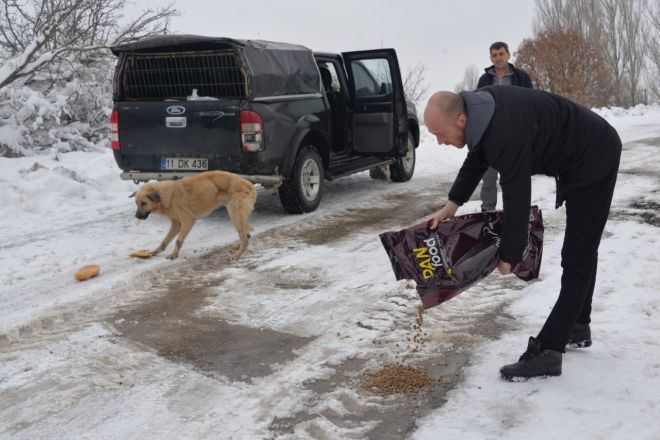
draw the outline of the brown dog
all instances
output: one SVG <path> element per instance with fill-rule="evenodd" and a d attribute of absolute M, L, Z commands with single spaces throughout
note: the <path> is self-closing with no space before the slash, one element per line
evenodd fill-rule
<path fill-rule="evenodd" d="M 135 216 L 139 219 L 146 219 L 152 212 L 169 216 L 172 226 L 159 247 L 150 253 L 156 255 L 165 250 L 174 237 L 178 234 L 174 250 L 167 258 L 172 259 L 177 258 L 181 247 L 197 218 L 208 215 L 224 204 L 231 220 L 239 235 L 240 243 L 231 259 L 238 259 L 246 249 L 252 228 L 246 223 L 253 209 L 256 199 L 256 191 L 252 183 L 235 174 L 221 171 L 209 171 L 178 180 L 166 181 L 145 184 L 134 193 L 137 209 Z"/>

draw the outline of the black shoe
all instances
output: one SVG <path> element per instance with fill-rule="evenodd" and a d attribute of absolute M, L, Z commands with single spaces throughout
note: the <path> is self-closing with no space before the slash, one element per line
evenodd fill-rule
<path fill-rule="evenodd" d="M 576 323 L 573 327 L 570 334 L 568 339 L 567 346 L 573 348 L 585 348 L 591 346 L 592 344 L 590 328 L 589 324 L 584 324 Z"/>
<path fill-rule="evenodd" d="M 530 336 L 527 350 L 520 358 L 518 362 L 505 366 L 500 369 L 501 374 L 504 379 L 512 381 L 518 379 L 526 379 L 534 377 L 547 376 L 557 376 L 561 375 L 562 358 L 562 353 L 558 351 L 547 349 L 543 349 L 541 342 Z"/>

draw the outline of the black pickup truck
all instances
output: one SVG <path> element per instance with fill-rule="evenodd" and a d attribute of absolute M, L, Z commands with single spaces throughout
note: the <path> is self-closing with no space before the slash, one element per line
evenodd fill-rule
<path fill-rule="evenodd" d="M 113 85 L 114 106 L 111 118 L 111 145 L 123 179 L 138 181 L 174 179 L 206 170 L 223 170 L 239 174 L 251 181 L 266 186 L 279 186 L 279 195 L 284 208 L 291 213 L 311 212 L 319 206 L 325 181 L 369 169 L 389 169 L 390 179 L 399 183 L 412 177 L 415 165 L 415 149 L 419 142 L 419 125 L 414 107 L 406 102 L 397 57 L 392 48 L 338 54 L 313 52 L 303 46 L 276 42 L 183 35 L 163 35 L 111 48 L 118 58 Z"/>

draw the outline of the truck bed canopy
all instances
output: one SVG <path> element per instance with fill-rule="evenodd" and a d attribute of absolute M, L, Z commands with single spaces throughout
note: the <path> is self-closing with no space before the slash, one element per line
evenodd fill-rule
<path fill-rule="evenodd" d="M 146 38 L 133 42 L 115 46 L 110 49 L 115 56 L 129 56 L 133 54 L 158 54 L 176 52 L 182 53 L 189 52 L 233 49 L 238 55 L 239 61 L 247 72 L 248 82 L 248 94 L 250 98 L 260 98 L 289 95 L 300 95 L 321 93 L 319 72 L 311 50 L 303 46 L 284 43 L 259 40 L 242 40 L 220 37 L 212 37 L 182 34 L 165 34 Z"/>

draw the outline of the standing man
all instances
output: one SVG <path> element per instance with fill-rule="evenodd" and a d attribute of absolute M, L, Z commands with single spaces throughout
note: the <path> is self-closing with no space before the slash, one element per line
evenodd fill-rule
<path fill-rule="evenodd" d="M 495 42 L 490 47 L 490 58 L 493 65 L 484 69 L 485 73 L 479 78 L 477 88 L 480 88 L 491 85 L 509 85 L 529 88 L 533 87 L 529 75 L 524 71 L 516 68 L 513 64 L 509 63 L 510 56 L 508 45 L 503 42 Z M 481 211 L 490 211 L 495 210 L 497 203 L 497 171 L 490 167 L 483 176 L 480 195 L 482 202 Z"/>
<path fill-rule="evenodd" d="M 566 202 L 566 227 L 561 255 L 562 275 L 559 296 L 542 329 L 536 337 L 530 337 L 527 349 L 517 362 L 500 368 L 501 375 L 508 380 L 561 374 L 562 356 L 567 343 L 581 348 L 591 345 L 590 314 L 597 269 L 598 246 L 607 220 L 617 175 L 621 151 L 621 142 L 615 129 L 595 113 L 565 98 L 547 92 L 525 88 L 489 86 L 474 92 L 463 92 L 459 95 L 449 92 L 437 92 L 430 99 L 424 113 L 424 123 L 440 144 L 448 144 L 460 148 L 468 146 L 467 156 L 448 195 L 448 201 L 432 218 L 432 229 L 445 219 L 455 215 L 459 207 L 469 199 L 487 168 L 491 166 L 500 173 L 503 193 L 504 219 L 498 266 L 500 273 L 507 275 L 520 262 L 527 240 L 527 230 L 531 196 L 531 175 L 543 174 L 555 177 L 557 188 L 556 208 Z"/>

